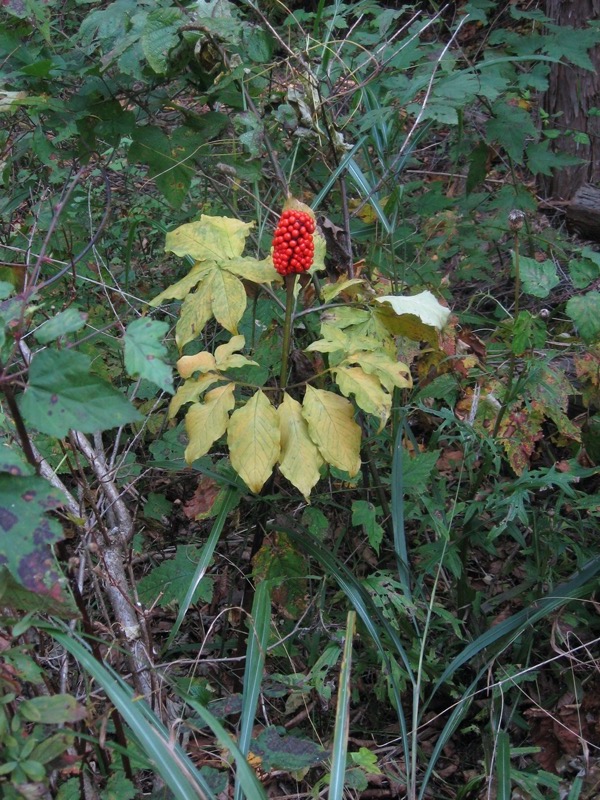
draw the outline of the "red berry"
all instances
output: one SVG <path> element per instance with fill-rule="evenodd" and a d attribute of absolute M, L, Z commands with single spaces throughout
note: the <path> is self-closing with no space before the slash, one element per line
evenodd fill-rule
<path fill-rule="evenodd" d="M 314 253 L 314 244 L 312 235 L 315 229 L 314 219 L 307 213 L 302 211 L 286 210 L 281 215 L 273 240 L 273 263 L 277 271 L 282 275 L 305 272 L 312 266 Z"/>

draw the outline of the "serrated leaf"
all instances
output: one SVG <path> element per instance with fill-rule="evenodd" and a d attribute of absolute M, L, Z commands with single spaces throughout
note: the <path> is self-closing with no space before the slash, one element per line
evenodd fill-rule
<path fill-rule="evenodd" d="M 401 388 L 408 388 L 412 387 L 412 380 L 408 366 L 401 362 L 394 360 L 384 352 L 380 351 L 366 352 L 362 351 L 349 355 L 347 358 L 348 363 L 357 363 L 367 373 L 371 375 L 375 375 L 390 393 L 392 392 L 394 387 Z"/>
<path fill-rule="evenodd" d="M 242 283 L 236 276 L 224 269 L 214 271 L 211 290 L 212 294 L 212 312 L 217 321 L 228 331 L 233 334 L 237 334 L 237 326 L 243 315 L 247 304 L 246 292 Z"/>
<path fill-rule="evenodd" d="M 125 366 L 128 374 L 132 377 L 140 377 L 147 380 L 156 385 L 169 394 L 174 394 L 172 371 L 170 367 L 165 361 L 167 350 L 162 341 L 169 328 L 169 323 L 143 318 L 139 318 L 130 323 L 127 327 L 124 338 L 125 344 Z"/>
<path fill-rule="evenodd" d="M 379 431 L 383 428 L 390 414 L 392 401 L 391 395 L 385 391 L 377 377 L 367 374 L 359 367 L 338 367 L 335 371 L 335 380 L 342 394 L 346 396 L 354 395 L 357 405 L 365 412 L 379 418 L 380 422 Z"/>
<path fill-rule="evenodd" d="M 307 424 L 302 414 L 302 408 L 301 404 L 284 392 L 284 399 L 277 411 L 279 417 L 281 440 L 280 471 L 303 495 L 307 501 L 311 491 L 320 478 L 319 470 L 323 461 L 318 449 L 310 437 Z"/>
<path fill-rule="evenodd" d="M 235 384 L 231 383 L 207 392 L 204 403 L 197 403 L 191 406 L 186 415 L 185 422 L 186 431 L 189 439 L 189 443 L 185 451 L 186 462 L 190 464 L 207 453 L 214 442 L 218 440 L 225 432 L 230 421 L 229 413 L 235 406 L 234 390 Z"/>
<path fill-rule="evenodd" d="M 79 311 L 73 308 L 69 308 L 62 312 L 60 312 L 53 317 L 42 324 L 38 329 L 33 332 L 34 338 L 41 344 L 46 344 L 68 333 L 76 331 L 80 329 L 85 325 L 88 315 L 84 312 Z"/>
<path fill-rule="evenodd" d="M 174 558 L 165 561 L 153 569 L 138 582 L 138 592 L 141 603 L 152 608 L 155 604 L 163 607 L 175 603 L 179 605 L 184 599 L 190 584 L 195 576 L 201 553 L 199 548 L 192 546 L 177 546 Z M 196 588 L 191 600 L 191 605 L 200 601 L 208 602 L 212 599 L 213 583 L 211 576 L 204 576 Z"/>
<path fill-rule="evenodd" d="M 243 279 L 262 284 L 262 283 L 281 282 L 282 278 L 275 269 L 270 257 L 263 260 L 259 260 L 249 257 L 238 257 L 229 260 L 223 264 L 224 268 Z"/>
<path fill-rule="evenodd" d="M 585 342 L 590 342 L 600 337 L 600 293 L 596 291 L 591 291 L 584 295 L 570 298 L 566 305 L 566 311 L 568 315 L 573 321 L 577 329 L 579 334 Z"/>
<path fill-rule="evenodd" d="M 388 304 L 397 316 L 407 315 L 418 318 L 423 325 L 441 331 L 447 323 L 451 313 L 449 309 L 441 304 L 430 291 L 426 290 L 418 294 L 406 297 L 390 295 L 376 298 L 377 302 Z"/>
<path fill-rule="evenodd" d="M 252 491 L 258 493 L 271 475 L 280 453 L 280 442 L 279 419 L 277 413 L 262 391 L 258 390 L 247 403 L 232 414 L 227 433 L 231 464 L 234 469 Z"/>
<path fill-rule="evenodd" d="M 194 261 L 234 259 L 241 256 L 244 248 L 246 239 L 254 223 L 246 223 L 232 218 L 202 215 L 199 221 L 185 224 L 167 234 L 165 249 L 181 257 L 190 256 Z"/>
<path fill-rule="evenodd" d="M 43 433 L 62 438 L 72 428 L 88 434 L 143 420 L 137 409 L 121 393 L 91 372 L 91 360 L 83 354 L 72 350 L 45 350 L 34 355 L 30 365 L 28 386 L 20 399 L 21 412 L 30 425 Z"/>
<path fill-rule="evenodd" d="M 184 127 L 171 130 L 168 136 L 158 127 L 148 125 L 144 126 L 136 126 L 133 135 L 133 140 L 128 152 L 128 159 L 130 163 L 142 162 L 148 165 L 150 177 L 154 178 L 157 186 L 171 205 L 177 208 L 182 204 L 190 187 L 195 170 L 188 158 L 198 147 L 197 142 L 193 137 L 193 133 Z M 139 61 L 134 65 L 139 72 Z"/>
<path fill-rule="evenodd" d="M 519 259 L 519 268 L 522 287 L 523 291 L 535 297 L 542 298 L 547 297 L 552 289 L 559 283 L 559 279 L 557 275 L 556 265 L 550 260 L 539 262 L 532 258 L 526 257 L 521 255 Z M 515 263 L 515 255 L 514 251 L 512 255 L 513 261 L 513 266 Z"/>
<path fill-rule="evenodd" d="M 176 326 L 176 341 L 180 350 L 188 343 L 200 335 L 206 324 L 213 316 L 212 303 L 212 279 L 217 270 L 213 270 L 206 274 L 195 292 L 187 295 L 181 307 L 179 319 Z"/>
<path fill-rule="evenodd" d="M 214 269 L 216 265 L 210 262 L 200 262 L 195 264 L 188 274 L 184 278 L 168 287 L 162 292 L 150 301 L 149 305 L 153 307 L 159 306 L 166 300 L 183 300 L 210 271 Z"/>
<path fill-rule="evenodd" d="M 584 289 L 593 281 L 597 280 L 600 275 L 600 261 L 587 257 L 585 250 L 582 254 L 582 258 L 574 259 L 569 262 L 569 274 L 574 287 L 577 289 Z"/>
<path fill-rule="evenodd" d="M 431 474 L 440 456 L 440 451 L 436 450 L 428 452 L 418 453 L 411 456 L 406 450 L 402 450 L 403 489 L 405 493 L 413 491 L 420 492 L 429 492 L 429 483 Z"/>
<path fill-rule="evenodd" d="M 191 379 L 186 381 L 183 385 L 179 387 L 169 406 L 169 418 L 173 418 L 184 405 L 191 402 L 196 402 L 208 387 L 219 381 L 220 377 L 217 373 L 210 373 L 206 375 L 201 375 L 197 380 Z"/>
<path fill-rule="evenodd" d="M 168 56 L 170 50 L 179 43 L 179 25 L 182 19 L 181 13 L 175 8 L 164 8 L 151 11 L 146 18 L 146 23 L 141 36 L 141 43 L 144 54 L 150 66 L 156 74 L 164 74 L 167 70 L 169 62 Z"/>
<path fill-rule="evenodd" d="M 302 414 L 308 425 L 309 434 L 326 462 L 337 468 L 348 472 L 350 476 L 356 475 L 360 468 L 361 429 L 354 419 L 354 410 L 351 402 L 333 393 L 307 386 L 302 409 Z"/>

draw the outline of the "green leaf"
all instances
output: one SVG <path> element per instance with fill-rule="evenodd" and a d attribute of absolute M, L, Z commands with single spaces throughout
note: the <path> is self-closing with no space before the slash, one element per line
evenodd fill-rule
<path fill-rule="evenodd" d="M 592 342 L 600 336 L 600 293 L 596 291 L 591 291 L 584 295 L 570 298 L 566 306 L 566 311 L 568 315 L 573 321 L 581 337 L 587 342 Z"/>
<path fill-rule="evenodd" d="M 173 603 L 180 605 L 186 594 L 189 584 L 193 580 L 200 557 L 201 550 L 193 546 L 177 546 L 174 558 L 169 559 L 153 569 L 138 582 L 138 592 L 140 600 L 144 605 L 151 607 L 155 605 L 165 607 Z M 198 584 L 191 599 L 191 605 L 201 601 L 206 603 L 212 601 L 213 585 L 213 577 L 205 575 Z"/>
<path fill-rule="evenodd" d="M 535 317 L 529 311 L 521 311 L 513 322 L 512 331 L 511 351 L 517 355 L 522 355 L 527 349 L 540 348 L 545 344 L 547 332 L 546 326 L 543 321 Z"/>
<path fill-rule="evenodd" d="M 293 772 L 315 766 L 323 761 L 328 755 L 327 751 L 319 744 L 290 734 L 282 727 L 269 726 L 263 730 L 257 738 L 252 742 L 251 751 L 262 758 L 261 768 L 267 772 L 275 769 Z"/>
<path fill-rule="evenodd" d="M 86 708 L 75 700 L 70 694 L 58 694 L 50 696 L 42 696 L 22 701 L 19 705 L 19 712 L 28 721 L 46 724 L 58 724 L 73 723 L 83 720 L 87 715 Z"/>
<path fill-rule="evenodd" d="M 600 276 L 600 254 L 596 253 L 589 248 L 584 248 L 581 254 L 581 258 L 573 259 L 569 262 L 569 272 L 573 285 L 577 289 L 584 289 L 593 281 L 597 280 Z"/>
<path fill-rule="evenodd" d="M 175 8 L 164 8 L 152 11 L 148 14 L 146 22 L 141 38 L 142 49 L 151 68 L 158 74 L 164 74 L 167 70 L 169 63 L 169 51 L 179 43 L 179 27 L 182 20 L 181 12 Z"/>
<path fill-rule="evenodd" d="M 62 312 L 60 312 L 53 317 L 42 324 L 33 334 L 36 340 L 41 344 L 46 344 L 66 334 L 80 329 L 85 325 L 88 315 L 73 308 L 69 308 Z"/>
<path fill-rule="evenodd" d="M 171 205 L 176 208 L 180 207 L 188 192 L 195 169 L 189 158 L 198 147 L 197 141 L 191 137 L 192 131 L 184 129 L 176 129 L 167 136 L 161 129 L 151 126 L 136 126 L 133 140 L 128 152 L 128 159 L 130 163 L 142 162 L 149 166 L 149 175 L 155 179 L 156 185 Z"/>
<path fill-rule="evenodd" d="M 124 338 L 125 346 L 125 366 L 128 374 L 133 378 L 141 377 L 156 385 L 164 391 L 170 394 L 174 394 L 173 381 L 171 369 L 165 361 L 167 351 L 161 340 L 169 328 L 169 323 L 144 318 L 140 318 L 131 322 L 127 327 Z"/>
<path fill-rule="evenodd" d="M 534 142 L 528 145 L 526 150 L 527 164 L 530 171 L 534 174 L 540 174 L 549 176 L 553 174 L 553 170 L 563 167 L 572 166 L 583 163 L 584 159 L 569 155 L 565 153 L 555 152 L 550 149 L 550 141 L 546 140 L 541 142 Z"/>
<path fill-rule="evenodd" d="M 280 435 L 278 414 L 263 392 L 259 390 L 240 408 L 232 414 L 227 431 L 227 439 L 230 452 L 231 465 L 252 491 L 258 493 L 271 475 L 280 454 Z"/>
<path fill-rule="evenodd" d="M 382 510 L 377 508 L 371 503 L 363 500 L 357 500 L 352 503 L 352 524 L 356 526 L 362 526 L 371 547 L 378 553 L 383 537 L 384 531 L 381 525 L 377 521 L 377 516 Z"/>
<path fill-rule="evenodd" d="M 405 493 L 414 492 L 419 493 L 428 492 L 431 474 L 440 456 L 440 451 L 436 450 L 429 452 L 418 453 L 412 456 L 403 448 L 402 454 L 403 488 Z"/>
<path fill-rule="evenodd" d="M 529 258 L 521 255 L 519 259 L 519 265 L 521 282 L 523 291 L 535 297 L 542 298 L 546 298 L 554 287 L 560 282 L 557 274 L 556 265 L 550 260 L 539 262 L 532 258 Z M 515 252 L 512 253 L 513 263 L 513 267 L 515 264 Z"/>
<path fill-rule="evenodd" d="M 504 148 L 513 161 L 519 164 L 523 164 L 523 152 L 529 136 L 537 140 L 538 134 L 532 120 L 531 115 L 524 110 L 516 106 L 508 104 L 504 97 L 495 103 L 493 110 L 494 115 L 487 123 L 487 130 L 488 140 L 497 142 Z"/>
<path fill-rule="evenodd" d="M 357 474 L 360 468 L 361 427 L 354 421 L 354 410 L 351 403 L 338 395 L 307 385 L 303 405 L 303 416 L 307 423 L 310 437 L 319 450 L 324 460 L 331 465 L 347 472 L 352 477 Z"/>
<path fill-rule="evenodd" d="M 122 394 L 91 372 L 91 360 L 84 354 L 68 350 L 45 350 L 33 356 L 29 371 L 29 384 L 20 399 L 20 409 L 27 423 L 44 434 L 63 438 L 71 428 L 88 434 L 125 425 L 129 423 L 142 421 L 142 416 Z"/>

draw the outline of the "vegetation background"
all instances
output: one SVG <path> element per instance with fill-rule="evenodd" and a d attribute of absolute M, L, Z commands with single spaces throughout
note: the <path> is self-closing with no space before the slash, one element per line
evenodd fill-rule
<path fill-rule="evenodd" d="M 283 4 L 275 0 L 114 0 L 5 0 L 0 11 L 0 207 L 0 607 L 0 795 L 4 798 L 319 798 L 597 798 L 600 794 L 599 618 L 597 601 L 600 434 L 600 228 L 593 203 L 598 161 L 599 0 L 489 0 Z M 281 210 L 291 204 L 316 218 L 312 271 L 283 285 L 271 262 L 271 241 Z M 582 188 L 587 195 L 583 227 L 572 227 Z"/>

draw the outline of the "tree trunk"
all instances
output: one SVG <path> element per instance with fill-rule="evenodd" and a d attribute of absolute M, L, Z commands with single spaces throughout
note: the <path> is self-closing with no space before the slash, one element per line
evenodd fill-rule
<path fill-rule="evenodd" d="M 548 89 L 543 100 L 543 107 L 551 116 L 550 125 L 564 131 L 583 132 L 589 137 L 589 144 L 575 142 L 572 135 L 562 135 L 554 141 L 555 151 L 562 152 L 585 159 L 585 164 L 555 170 L 553 176 L 543 178 L 541 189 L 543 196 L 559 200 L 570 200 L 584 183 L 600 185 L 600 117 L 588 114 L 591 108 L 600 108 L 600 46 L 596 46 L 589 54 L 595 68 L 593 72 L 568 64 L 552 64 Z M 598 19 L 600 11 L 600 0 L 546 0 L 546 15 L 559 25 L 582 28 L 590 21 Z"/>

